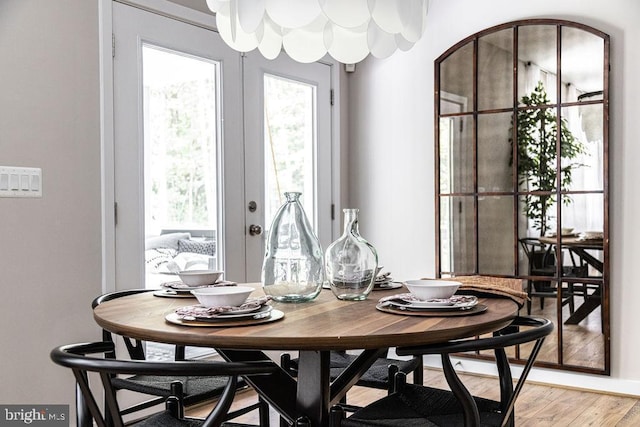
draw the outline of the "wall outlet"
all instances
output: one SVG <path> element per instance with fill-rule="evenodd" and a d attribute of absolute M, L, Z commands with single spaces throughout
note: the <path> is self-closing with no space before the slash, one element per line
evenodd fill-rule
<path fill-rule="evenodd" d="M 41 168 L 16 167 L 0 166 L 0 197 L 42 197 L 42 173 Z"/>

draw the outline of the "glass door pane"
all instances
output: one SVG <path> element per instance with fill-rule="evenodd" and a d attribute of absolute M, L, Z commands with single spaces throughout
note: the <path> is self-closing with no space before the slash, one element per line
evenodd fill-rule
<path fill-rule="evenodd" d="M 143 44 L 143 63 L 144 167 L 145 233 L 147 255 L 152 254 L 157 257 L 155 262 L 147 261 L 147 272 L 165 272 L 173 270 L 217 268 L 216 247 L 219 225 L 218 204 L 218 115 L 216 110 L 218 66 L 216 62 L 147 44 Z M 163 242 L 159 248 L 148 247 L 157 242 Z"/>
<path fill-rule="evenodd" d="M 218 63 L 146 43 L 142 43 L 142 60 L 144 176 L 145 287 L 156 288 L 164 282 L 178 279 L 162 273 L 180 270 L 218 268 L 216 254 L 218 222 L 218 187 L 217 146 L 218 124 L 216 107 Z M 146 345 L 147 357 L 161 360 L 173 357 L 173 346 L 151 342 Z M 211 349 L 188 347 L 188 358 L 212 354 Z"/>
<path fill-rule="evenodd" d="M 264 74 L 264 122 L 265 212 L 266 218 L 273 218 L 276 212 L 284 202 L 284 192 L 298 191 L 302 193 L 301 200 L 309 221 L 317 229 L 315 218 L 314 183 L 314 156 L 316 117 L 315 118 L 316 86 L 268 74 Z"/>

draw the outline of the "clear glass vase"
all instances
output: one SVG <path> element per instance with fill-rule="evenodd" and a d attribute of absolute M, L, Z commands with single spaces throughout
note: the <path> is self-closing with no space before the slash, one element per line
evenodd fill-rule
<path fill-rule="evenodd" d="M 323 257 L 323 251 L 299 201 L 300 192 L 285 192 L 286 201 L 284 205 L 279 208 L 272 222 L 267 240 L 262 270 L 262 281 L 265 293 L 277 301 L 288 302 L 302 302 L 311 300 L 317 297 L 321 290 L 324 280 Z"/>
<path fill-rule="evenodd" d="M 378 265 L 378 257 L 375 248 L 360 236 L 358 225 L 358 209 L 344 209 L 344 234 L 329 246 L 325 254 L 325 272 L 332 290 L 336 297 L 343 300 L 365 300 L 373 288 Z"/>

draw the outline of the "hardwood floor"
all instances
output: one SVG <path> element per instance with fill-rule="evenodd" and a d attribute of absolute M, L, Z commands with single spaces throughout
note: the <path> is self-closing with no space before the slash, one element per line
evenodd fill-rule
<path fill-rule="evenodd" d="M 640 398 L 621 396 L 547 386 L 527 382 L 524 387 L 516 403 L 516 425 L 523 427 L 604 426 L 640 426 Z M 499 390 L 497 382 L 494 378 L 465 374 L 459 375 L 472 394 L 498 400 Z M 385 395 L 385 391 L 355 387 L 348 393 L 348 403 L 362 405 L 377 399 Z M 427 368 L 424 372 L 424 383 L 431 386 L 446 388 L 446 382 L 440 370 Z M 243 406 L 256 400 L 256 393 L 249 390 L 239 394 L 234 405 Z M 194 416 L 205 416 L 208 412 L 211 406 L 202 405 L 188 409 L 188 414 Z M 257 424 L 257 415 L 255 411 L 238 419 L 237 421 Z M 277 413 L 271 410 L 271 427 L 279 427 L 279 421 Z"/>
<path fill-rule="evenodd" d="M 568 325 L 563 322 L 570 316 L 568 304 L 562 307 L 562 320 L 558 321 L 555 300 L 547 298 L 543 309 L 540 308 L 539 298 L 533 297 L 531 315 L 539 315 L 552 320 L 556 325 L 556 329 L 545 341 L 537 360 L 558 363 L 558 343 L 559 331 L 563 337 L 563 364 L 599 369 L 604 369 L 604 336 L 602 331 L 601 311 L 599 307 L 591 313 L 577 325 Z M 580 297 L 575 297 L 575 304 L 578 308 L 584 300 Z M 524 308 L 522 313 L 527 314 Z M 560 326 L 561 331 L 557 330 Z"/>

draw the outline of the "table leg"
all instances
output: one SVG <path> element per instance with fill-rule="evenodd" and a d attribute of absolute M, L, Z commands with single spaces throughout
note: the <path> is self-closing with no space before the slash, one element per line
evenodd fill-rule
<path fill-rule="evenodd" d="M 273 374 L 247 377 L 246 381 L 272 406 L 291 423 L 305 417 L 313 427 L 329 426 L 330 408 L 339 401 L 377 359 L 385 354 L 387 349 L 364 350 L 340 375 L 332 384 L 330 380 L 330 351 L 299 351 L 298 370 L 297 381 L 284 370 L 280 370 Z M 267 355 L 260 351 L 217 349 L 220 355 L 228 361 L 253 361 L 271 360 Z"/>
<path fill-rule="evenodd" d="M 383 356 L 387 351 L 386 347 L 381 349 L 365 350 L 330 384 L 330 351 L 299 351 L 298 373 L 297 412 L 306 416 L 309 420 L 312 426 L 328 426 L 331 407 L 340 402 L 341 398 L 345 396 L 347 392 L 360 378 L 378 358 Z"/>
<path fill-rule="evenodd" d="M 298 385 L 296 398 L 297 402 L 297 413 L 305 415 L 309 420 L 312 426 L 321 426 L 328 425 L 328 417 L 330 406 L 330 351 L 300 351 L 298 365 Z"/>
<path fill-rule="evenodd" d="M 592 295 L 585 295 L 585 300 L 581 306 L 571 314 L 564 324 L 577 324 L 584 319 L 601 304 L 602 294 L 602 288 L 603 284 L 600 284 Z M 604 270 L 603 262 L 599 260 L 591 254 L 584 248 L 577 247 L 572 247 L 568 249 L 585 261 L 589 265 L 593 266 L 598 271 L 602 273 Z"/>
<path fill-rule="evenodd" d="M 585 296 L 585 300 L 578 308 L 574 313 L 570 315 L 565 322 L 565 324 L 577 324 L 584 319 L 601 304 L 601 286 L 600 284 L 595 292 L 591 295 Z"/>
<path fill-rule="evenodd" d="M 588 264 L 594 267 L 598 272 L 602 273 L 604 270 L 604 265 L 602 261 L 601 261 L 591 254 L 584 248 L 575 247 L 577 248 L 569 248 L 569 250 L 576 254 L 581 258 Z"/>
<path fill-rule="evenodd" d="M 297 382 L 286 371 L 281 369 L 272 374 L 266 375 L 258 375 L 247 377 L 244 380 L 249 383 L 263 399 L 269 403 L 274 409 L 291 423 L 303 414 L 297 412 L 296 404 Z M 249 361 L 272 361 L 263 351 L 249 351 L 237 350 L 217 349 L 218 353 L 227 361 L 236 361 L 240 362 Z"/>

